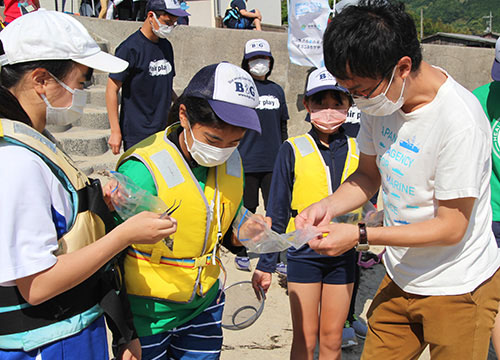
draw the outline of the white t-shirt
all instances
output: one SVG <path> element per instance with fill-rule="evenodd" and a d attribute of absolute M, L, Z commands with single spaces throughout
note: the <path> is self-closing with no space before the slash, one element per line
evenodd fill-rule
<path fill-rule="evenodd" d="M 389 116 L 375 117 L 363 113 L 358 140 L 360 151 L 368 155 L 375 155 L 381 177 L 385 215 L 385 226 L 396 226 L 426 221 L 436 217 L 438 201 L 469 197 L 476 199 L 467 230 L 462 240 L 457 245 L 413 248 L 403 247 L 388 247 L 384 259 L 388 275 L 406 292 L 422 295 L 455 295 L 469 292 L 493 275 L 500 266 L 500 256 L 491 228 L 492 215 L 490 204 L 491 144 L 491 132 L 489 123 L 477 99 L 447 74 L 448 78 L 441 87 L 432 102 L 408 114 L 400 110 Z"/>
<path fill-rule="evenodd" d="M 23 147 L 0 143 L 0 286 L 10 286 L 15 285 L 14 280 L 40 272 L 49 268 L 56 263 L 56 257 L 52 254 L 58 247 L 57 241 L 58 233 L 63 234 L 72 215 L 70 196 L 40 157 Z"/>

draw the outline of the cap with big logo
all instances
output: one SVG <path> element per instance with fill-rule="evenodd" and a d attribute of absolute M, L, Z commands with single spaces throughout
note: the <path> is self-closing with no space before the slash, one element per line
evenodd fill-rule
<path fill-rule="evenodd" d="M 321 67 L 311 72 L 308 78 L 307 83 L 306 91 L 305 95 L 310 96 L 318 92 L 326 90 L 335 90 L 344 92 L 348 94 L 348 90 L 339 85 L 338 84 L 336 78 L 328 72 L 328 71 L 325 67 Z"/>
<path fill-rule="evenodd" d="M 262 39 L 252 39 L 246 42 L 245 49 L 244 58 L 249 59 L 255 56 L 262 55 L 272 57 L 272 56 L 269 43 L 266 40 Z"/>
<path fill-rule="evenodd" d="M 259 96 L 254 82 L 251 76 L 245 71 L 239 67 L 223 61 L 222 63 L 209 65 L 198 71 L 193 77 L 184 91 L 183 95 L 193 97 L 202 98 L 207 100 L 213 110 L 220 119 L 229 124 L 261 132 L 260 122 L 255 109 L 259 104 Z"/>
<path fill-rule="evenodd" d="M 491 76 L 493 80 L 498 81 L 500 81 L 500 37 L 496 42 L 495 53 L 495 57 L 492 68 L 491 72 Z"/>
<path fill-rule="evenodd" d="M 190 16 L 190 14 L 184 10 L 182 8 L 179 0 L 148 0 L 146 6 L 146 11 L 164 11 L 171 15 L 179 17 L 182 16 Z"/>
<path fill-rule="evenodd" d="M 81 23 L 69 15 L 59 12 L 40 9 L 15 19 L 0 33 L 0 39 L 5 53 L 0 56 L 0 66 L 8 65 L 33 61 L 48 60 L 71 60 L 89 67 L 106 72 L 114 73 L 124 71 L 128 66 L 128 62 L 102 51 L 98 45 Z"/>

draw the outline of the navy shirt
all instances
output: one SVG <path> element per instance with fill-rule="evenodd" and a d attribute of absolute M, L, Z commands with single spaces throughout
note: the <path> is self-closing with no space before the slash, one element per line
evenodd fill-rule
<path fill-rule="evenodd" d="M 261 129 L 261 134 L 253 130 L 248 129 L 238 148 L 241 156 L 244 170 L 245 173 L 266 172 L 272 172 L 274 165 L 280 146 L 287 137 L 287 121 L 289 118 L 284 91 L 278 84 L 268 80 L 260 81 L 255 79 L 255 83 L 259 94 L 259 105 L 256 109 L 260 121 Z"/>
<path fill-rule="evenodd" d="M 244 10 L 246 9 L 246 5 L 245 0 L 232 0 L 230 5 L 232 9 L 233 8 L 236 8 L 240 10 Z"/>
<path fill-rule="evenodd" d="M 110 74 L 110 78 L 123 82 L 120 116 L 120 125 L 123 140 L 129 147 L 166 127 L 168 114 L 171 105 L 173 81 L 175 75 L 174 58 L 172 46 L 168 40 L 162 38 L 156 43 L 148 39 L 139 29 L 117 47 L 115 55 L 129 62 L 129 66 L 125 71 L 115 74 Z"/>
<path fill-rule="evenodd" d="M 274 168 L 266 215 L 272 218 L 272 229 L 279 233 L 285 233 L 291 214 L 291 205 L 294 176 L 295 162 L 295 156 L 291 143 L 284 142 L 279 151 Z M 314 127 L 308 132 L 313 138 L 329 170 L 332 186 L 332 191 L 334 191 L 340 186 L 346 158 L 348 153 L 348 143 L 344 125 L 342 125 L 337 132 L 329 137 L 329 147 L 322 145 Z M 257 269 L 270 273 L 274 272 L 276 261 L 279 253 L 261 254 L 257 265 Z M 320 255 L 313 250 L 312 251 L 307 244 L 298 249 L 292 247 L 288 249 L 288 256 L 296 258 L 328 258 L 328 256 Z M 351 251 L 339 256 L 352 256 Z"/>

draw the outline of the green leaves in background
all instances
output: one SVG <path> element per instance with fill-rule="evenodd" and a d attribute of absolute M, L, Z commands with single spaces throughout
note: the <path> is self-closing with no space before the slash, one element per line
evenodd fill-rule
<path fill-rule="evenodd" d="M 492 27 L 492 32 L 500 32 L 500 6 L 498 6 L 498 0 L 401 0 L 405 5 L 407 10 L 412 16 L 414 20 L 419 34 L 420 34 L 420 19 L 421 9 L 423 9 L 423 27 L 424 37 L 431 35 L 437 32 L 447 32 L 480 35 L 483 34 L 488 26 L 488 20 L 482 17 L 489 16 L 490 10 L 493 16 Z M 288 13 L 286 0 L 282 0 L 282 24 L 287 24 L 287 19 Z M 332 7 L 333 7 L 333 0 L 329 0 Z"/>

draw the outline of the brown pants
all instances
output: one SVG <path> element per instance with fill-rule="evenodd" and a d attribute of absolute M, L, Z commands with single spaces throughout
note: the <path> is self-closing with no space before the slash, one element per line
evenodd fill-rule
<path fill-rule="evenodd" d="M 400 288 L 386 275 L 379 288 L 368 312 L 368 332 L 361 360 L 395 360 L 418 359 L 426 345 L 430 346 L 431 359 L 454 360 L 486 360 L 488 352 L 489 341 L 497 312 L 500 295 L 500 271 L 498 270 L 491 278 L 484 282 L 473 291 L 462 295 L 444 296 L 423 296 L 406 293 Z"/>

